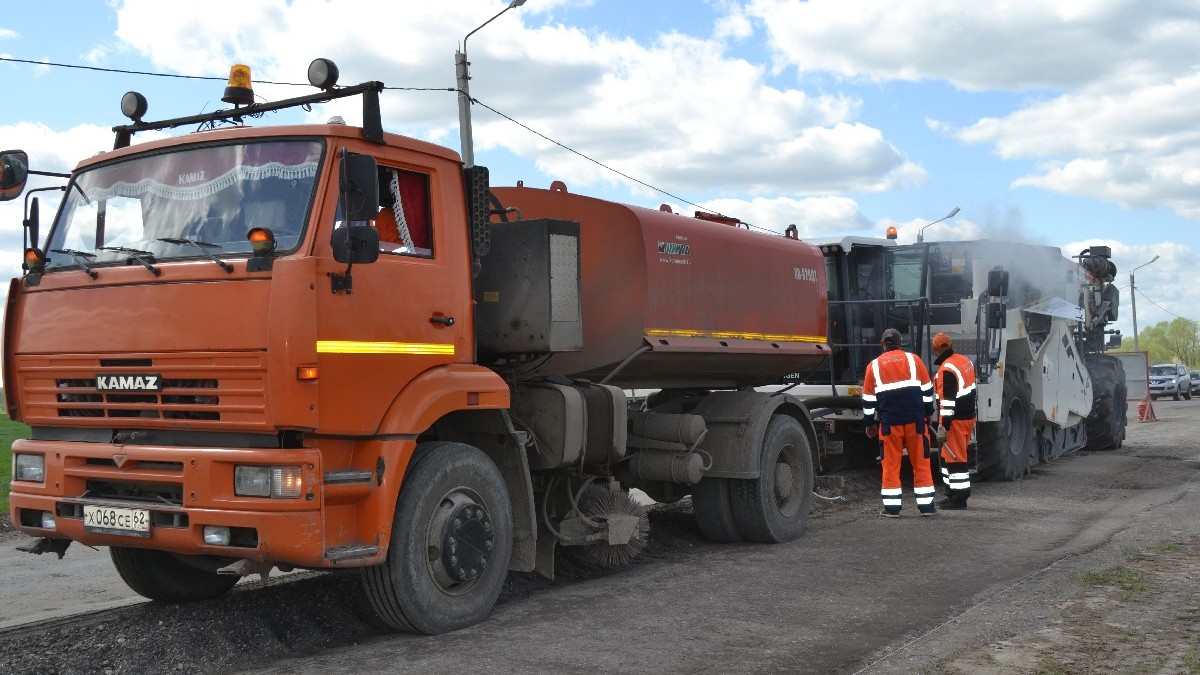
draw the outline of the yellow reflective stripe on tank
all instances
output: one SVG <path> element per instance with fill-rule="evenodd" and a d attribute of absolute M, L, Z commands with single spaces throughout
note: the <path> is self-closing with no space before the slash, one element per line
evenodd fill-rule
<path fill-rule="evenodd" d="M 393 354 L 416 355 L 453 355 L 455 351 L 455 345 L 444 343 L 410 343 L 324 340 L 317 342 L 316 347 L 317 353 L 338 354 Z"/>
<path fill-rule="evenodd" d="M 752 333 L 735 331 L 708 331 L 681 329 L 662 329 L 648 328 L 644 333 L 649 336 L 660 337 L 676 337 L 726 339 L 735 339 L 777 342 L 799 342 L 823 344 L 828 342 L 827 338 L 820 336 Z"/>

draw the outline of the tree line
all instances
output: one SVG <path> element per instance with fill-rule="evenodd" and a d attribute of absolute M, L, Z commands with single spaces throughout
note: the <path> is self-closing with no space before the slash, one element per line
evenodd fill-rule
<path fill-rule="evenodd" d="M 1200 322 L 1182 318 L 1177 318 L 1173 320 L 1161 322 L 1138 332 L 1138 350 L 1148 352 L 1149 364 L 1168 363 L 1183 363 L 1191 369 L 1200 368 Z M 1132 336 L 1122 338 L 1121 351 L 1134 351 L 1134 340 Z"/>

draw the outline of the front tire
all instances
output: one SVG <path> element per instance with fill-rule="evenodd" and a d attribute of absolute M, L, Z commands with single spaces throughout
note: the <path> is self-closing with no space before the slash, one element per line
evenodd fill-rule
<path fill-rule="evenodd" d="M 110 556 L 116 569 L 124 582 L 137 593 L 151 600 L 172 603 L 190 602 L 215 598 L 224 594 L 239 581 L 238 575 L 221 575 L 187 563 L 182 556 L 157 550 L 122 547 L 110 547 Z"/>
<path fill-rule="evenodd" d="M 437 635 L 479 623 L 489 614 L 503 588 L 512 552 L 512 520 L 510 499 L 499 469 L 481 450 L 464 444 L 441 441 L 419 444 L 410 462 L 397 503 L 386 562 L 363 571 L 363 584 L 372 608 L 385 624 L 402 631 Z"/>
<path fill-rule="evenodd" d="M 1015 480 L 1023 477 L 1028 473 L 1038 451 L 1033 426 L 1032 392 L 1023 372 L 1016 368 L 1005 368 L 1002 416 L 1000 421 L 979 424 L 977 436 L 981 479 L 987 480 Z"/>

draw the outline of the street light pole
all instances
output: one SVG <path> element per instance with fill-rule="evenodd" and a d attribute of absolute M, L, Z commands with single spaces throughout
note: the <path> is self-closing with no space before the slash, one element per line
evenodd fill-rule
<path fill-rule="evenodd" d="M 922 227 L 919 231 L 917 243 L 923 243 L 923 231 L 928 227 L 948 219 L 958 214 L 960 210 L 959 207 L 955 207 L 944 217 L 929 223 Z"/>
<path fill-rule="evenodd" d="M 1156 261 L 1160 256 L 1155 254 L 1154 258 L 1147 262 L 1134 268 L 1130 272 L 1130 288 L 1131 310 L 1134 338 L 1134 352 L 1140 351 L 1138 340 L 1138 332 L 1136 316 L 1136 293 L 1134 272 L 1142 267 L 1144 267 Z"/>
<path fill-rule="evenodd" d="M 484 27 L 509 10 L 523 5 L 527 0 L 512 0 L 507 6 L 487 21 L 468 33 L 462 41 L 462 48 L 456 51 L 455 58 L 459 113 L 461 157 L 466 168 L 474 166 L 473 147 L 473 141 L 470 110 L 471 100 L 469 89 L 469 63 L 467 59 L 466 44 L 470 36 Z"/>

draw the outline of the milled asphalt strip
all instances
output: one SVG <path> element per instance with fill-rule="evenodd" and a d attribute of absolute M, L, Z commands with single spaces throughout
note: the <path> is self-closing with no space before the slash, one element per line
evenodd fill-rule
<path fill-rule="evenodd" d="M 1118 532 L 1128 527 L 1128 520 L 1125 526 L 1114 531 L 1107 537 L 1081 550 L 1067 555 L 1055 561 L 1000 590 L 900 646 L 851 674 L 860 675 L 881 663 L 904 651 L 950 624 L 954 623 L 975 610 L 989 604 L 993 601 L 1028 582 L 1044 574 L 1065 561 L 1091 553 L 1103 546 Z M 1190 478 L 1175 489 L 1176 494 L 1170 499 L 1149 505 L 1147 508 L 1138 510 L 1141 512 L 1175 502 L 1183 497 L 1200 475 L 1200 471 L 1195 471 Z"/>

